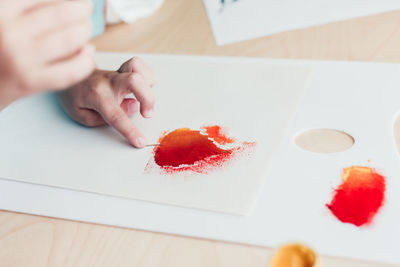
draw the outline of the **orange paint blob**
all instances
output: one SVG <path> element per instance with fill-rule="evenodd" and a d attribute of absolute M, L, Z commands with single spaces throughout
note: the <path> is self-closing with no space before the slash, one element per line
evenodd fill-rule
<path fill-rule="evenodd" d="M 271 260 L 270 265 L 272 267 L 313 267 L 316 265 L 317 259 L 316 253 L 310 248 L 304 245 L 300 244 L 289 244 L 281 247 L 276 251 Z"/>
<path fill-rule="evenodd" d="M 233 153 L 229 150 L 225 150 L 220 148 L 210 139 L 208 134 L 203 134 L 199 131 L 186 128 L 182 128 L 171 132 L 162 138 L 160 140 L 159 145 L 156 149 L 154 157 L 157 164 L 162 167 L 166 166 L 177 167 L 183 165 L 190 165 L 198 161 L 215 156 L 223 157 Z"/>
<path fill-rule="evenodd" d="M 178 129 L 165 133 L 159 140 L 159 145 L 154 148 L 154 163 L 169 173 L 174 172 L 191 171 L 203 173 L 211 167 L 216 167 L 221 165 L 240 151 L 247 147 L 253 146 L 255 143 L 244 142 L 244 143 L 237 142 L 232 138 L 225 136 L 224 129 L 216 125 L 202 127 L 198 130 L 183 128 Z M 146 169 L 151 165 L 150 161 Z"/>
<path fill-rule="evenodd" d="M 359 226 L 371 223 L 371 222 L 383 204 L 384 200 L 386 186 L 384 177 L 371 168 L 367 167 L 353 166 L 345 169 L 342 176 L 343 183 L 336 189 L 332 200 L 327 206 L 330 210 L 341 222 L 354 224 L 354 225 Z"/>

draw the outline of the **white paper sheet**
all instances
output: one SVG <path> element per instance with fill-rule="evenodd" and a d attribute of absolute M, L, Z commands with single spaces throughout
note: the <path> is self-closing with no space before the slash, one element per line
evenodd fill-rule
<path fill-rule="evenodd" d="M 148 63 L 153 67 L 158 79 L 155 89 L 158 101 L 154 117 L 150 120 L 133 118 L 138 126 L 154 145 L 163 131 L 184 127 L 197 129 L 205 125 L 221 125 L 228 129 L 228 134 L 240 141 L 256 142 L 255 150 L 250 156 L 246 155 L 239 156 L 225 166 L 210 171 L 206 174 L 189 173 L 181 176 L 145 172 L 146 163 L 152 158 L 153 146 L 139 150 L 130 146 L 116 133 L 109 128 L 88 129 L 73 122 L 61 111 L 54 94 L 43 94 L 20 100 L 0 113 L 0 177 L 16 180 L 155 202 L 237 214 L 248 215 L 253 207 L 264 180 L 268 164 L 283 137 L 284 130 L 293 114 L 305 90 L 305 85 L 310 73 L 307 67 L 286 66 L 270 64 L 262 60 L 250 59 L 244 60 L 189 57 L 147 56 Z M 106 69 L 117 69 L 125 60 L 129 59 L 129 55 L 100 55 L 98 59 L 99 66 Z"/>
<path fill-rule="evenodd" d="M 219 0 L 203 0 L 205 5 L 215 38 L 218 45 L 223 45 L 234 42 L 242 41 L 286 31 L 358 17 L 385 12 L 391 10 L 400 9 L 400 1 L 396 0 L 312 0 L 305 1 L 293 0 L 225 0 L 223 6 Z"/>
<path fill-rule="evenodd" d="M 250 216 L 246 217 L 154 203 L 60 188 L 0 179 L 0 209 L 10 210 L 55 217 L 175 234 L 271 247 L 275 247 L 287 242 L 301 242 L 310 245 L 320 254 L 377 262 L 400 264 L 400 257 L 398 249 L 400 245 L 400 165 L 393 138 L 393 119 L 400 109 L 399 101 L 400 97 L 400 64 L 279 60 L 261 60 L 274 65 L 306 66 L 313 69 L 312 81 L 279 150 L 270 167 L 256 207 Z M 370 226 L 358 228 L 353 225 L 340 223 L 324 205 L 330 201 L 335 187 L 340 183 L 342 168 L 356 164 L 372 166 L 388 178 L 385 204 Z M 321 154 L 304 151 L 294 145 L 293 138 L 298 133 L 311 128 L 332 128 L 346 131 L 354 137 L 356 142 L 351 149 L 339 153 Z M 118 65 L 121 56 L 103 55 L 112 64 Z M 153 56 L 143 56 L 150 60 Z"/>

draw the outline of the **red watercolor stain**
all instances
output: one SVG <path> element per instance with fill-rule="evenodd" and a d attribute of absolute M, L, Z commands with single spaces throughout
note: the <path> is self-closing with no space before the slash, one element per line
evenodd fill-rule
<path fill-rule="evenodd" d="M 254 146 L 256 143 L 244 142 L 236 142 L 235 139 L 226 136 L 225 130 L 218 125 L 201 127 L 199 130 L 184 128 L 177 129 L 163 134 L 158 141 L 159 145 L 155 147 L 153 151 L 154 155 L 154 163 L 160 168 L 168 173 L 187 171 L 191 171 L 201 173 L 206 173 L 211 167 L 219 167 L 246 148 Z M 151 164 L 151 160 L 147 165 L 146 170 Z"/>
<path fill-rule="evenodd" d="M 343 182 L 335 191 L 333 198 L 330 203 L 326 205 L 335 216 L 343 223 L 350 223 L 359 226 L 371 223 L 371 222 L 383 204 L 385 192 L 385 178 L 374 170 L 368 167 L 353 166 L 344 169 L 342 177 Z"/>
<path fill-rule="evenodd" d="M 220 144 L 227 144 L 234 143 L 235 141 L 235 140 L 226 136 L 224 132 L 223 134 L 223 130 L 220 126 L 216 126 L 216 125 L 214 126 L 205 126 L 201 128 L 204 129 L 205 129 L 208 136 L 212 137 L 214 141 Z"/>

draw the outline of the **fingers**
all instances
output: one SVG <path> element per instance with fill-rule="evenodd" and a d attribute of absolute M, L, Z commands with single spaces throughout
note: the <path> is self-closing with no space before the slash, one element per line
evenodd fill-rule
<path fill-rule="evenodd" d="M 142 134 L 135 126 L 129 117 L 139 110 L 139 102 L 133 98 L 120 98 L 112 88 L 111 81 L 112 77 L 121 75 L 115 72 L 98 70 L 93 72 L 89 78 L 65 91 L 61 91 L 57 93 L 64 109 L 72 118 L 78 122 L 87 126 L 98 126 L 108 124 L 120 133 L 134 146 L 139 148 L 143 147 L 148 143 Z"/>
<path fill-rule="evenodd" d="M 155 83 L 155 77 L 153 72 L 151 69 L 141 58 L 137 57 L 134 57 L 122 64 L 118 71 L 118 72 L 122 73 L 127 72 L 135 72 L 140 74 L 144 76 L 143 77 L 149 81 L 149 86 L 153 87 Z"/>
<path fill-rule="evenodd" d="M 75 25 L 84 21 L 89 23 L 93 7 L 91 1 L 85 0 L 63 1 L 53 1 L 46 5 L 35 8 L 28 12 L 24 17 L 24 22 L 28 29 L 30 29 L 27 33 L 31 34 L 32 36 L 39 37 L 47 35 L 53 32 L 56 32 L 71 25 Z"/>
<path fill-rule="evenodd" d="M 91 27 L 90 21 L 84 21 L 77 24 L 71 25 L 53 34 L 47 35 L 40 39 L 37 44 L 39 53 L 44 56 L 43 57 L 44 62 L 48 62 L 67 57 L 74 53 L 88 42 L 90 37 Z"/>
<path fill-rule="evenodd" d="M 106 122 L 100 114 L 94 110 L 86 108 L 77 108 L 78 111 L 75 111 L 74 114 L 69 114 L 73 119 L 82 124 L 89 127 L 93 127 L 102 126 L 107 124 Z M 138 110 L 138 105 L 136 100 L 132 99 L 125 99 L 121 104 L 120 106 L 127 116 L 131 116 L 137 112 Z"/>
<path fill-rule="evenodd" d="M 99 113 L 95 110 L 87 107 L 88 106 L 83 93 L 88 87 L 76 85 L 78 86 L 71 88 L 67 90 L 63 90 L 56 93 L 61 105 L 66 113 L 74 120 L 79 123 L 89 127 L 94 127 L 106 125 L 107 123 Z M 138 111 L 138 102 L 134 99 L 124 99 L 120 106 L 125 113 L 130 116 Z M 83 83 L 90 84 L 85 82 Z"/>
<path fill-rule="evenodd" d="M 141 58 L 135 57 L 122 64 L 118 71 L 121 75 L 116 76 L 115 84 L 116 88 L 122 90 L 128 90 L 133 93 L 140 103 L 140 110 L 142 115 L 147 118 L 151 117 L 153 112 L 154 106 L 154 95 L 151 89 L 154 85 L 155 81 L 154 74 L 148 65 L 147 66 Z"/>
<path fill-rule="evenodd" d="M 142 134 L 135 126 L 125 113 L 120 106 L 111 99 L 102 99 L 98 106 L 97 110 L 101 115 L 106 122 L 113 127 L 125 137 L 129 142 L 129 143 L 138 148 L 144 147 L 147 143 L 146 139 Z"/>
<path fill-rule="evenodd" d="M 127 91 L 132 92 L 136 98 L 140 103 L 140 111 L 143 117 L 150 118 L 152 115 L 154 108 L 155 99 L 152 91 L 150 82 L 146 79 L 140 74 L 135 72 L 133 73 L 126 72 L 115 76 L 111 81 L 113 90 L 122 91 L 122 92 Z"/>
<path fill-rule="evenodd" d="M 41 72 L 39 75 L 43 77 L 36 77 L 37 80 L 41 81 L 46 81 L 46 86 L 50 85 L 52 89 L 56 90 L 66 88 L 84 79 L 91 74 L 95 67 L 94 58 L 94 47 L 91 45 L 85 45 L 85 47 L 77 54 L 62 61 L 53 63 L 47 67 L 46 71 Z M 45 87 L 45 85 L 38 84 L 39 88 Z"/>
<path fill-rule="evenodd" d="M 53 2 L 55 2 L 55 0 L 14 0 L 12 4 L 10 5 L 11 4 L 7 1 L 2 1 L 7 4 L 7 6 L 8 12 L 13 13 L 23 12 L 27 10 L 29 10 L 35 7 L 36 6 L 45 4 Z M 2 2 L 0 6 L 3 8 L 3 4 Z"/>
<path fill-rule="evenodd" d="M 72 118 L 76 121 L 86 126 L 91 127 L 95 127 L 102 126 L 107 124 L 100 114 L 93 110 L 82 108 L 79 109 L 79 115 L 78 113 L 73 115 L 70 114 L 71 118 Z"/>

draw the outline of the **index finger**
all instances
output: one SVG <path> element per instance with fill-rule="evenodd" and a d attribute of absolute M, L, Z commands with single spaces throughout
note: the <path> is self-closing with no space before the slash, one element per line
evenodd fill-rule
<path fill-rule="evenodd" d="M 103 118 L 109 125 L 113 127 L 127 139 L 129 143 L 138 148 L 142 148 L 142 147 L 146 146 L 147 142 L 145 138 L 141 132 L 137 129 L 133 123 L 117 103 L 110 99 L 103 99 L 99 105 L 97 110 Z"/>

